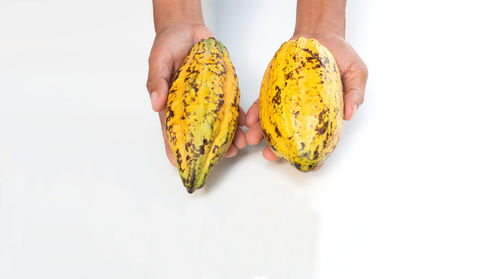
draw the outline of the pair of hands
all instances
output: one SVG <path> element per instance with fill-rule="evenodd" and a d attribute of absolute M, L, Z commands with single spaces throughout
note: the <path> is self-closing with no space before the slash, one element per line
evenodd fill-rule
<path fill-rule="evenodd" d="M 149 58 L 149 72 L 147 86 L 150 96 L 153 110 L 159 113 L 167 156 L 170 162 L 175 166 L 175 160 L 169 145 L 165 128 L 165 110 L 170 80 L 180 67 L 184 59 L 188 54 L 193 45 L 199 41 L 213 36 L 212 32 L 205 26 L 201 24 L 176 23 L 168 25 L 157 33 Z M 333 53 L 339 68 L 344 88 L 344 119 L 349 120 L 353 117 L 356 111 L 363 101 L 368 72 L 364 63 L 351 46 L 340 36 L 330 33 L 300 33 L 295 35 L 290 39 L 295 39 L 301 36 L 316 39 Z M 231 146 L 225 155 L 227 157 L 234 157 L 238 151 L 248 145 L 255 145 L 264 139 L 259 119 L 258 99 L 249 109 L 246 115 L 240 106 L 238 126 L 246 125 L 248 129 L 246 135 L 241 128 L 237 129 L 235 137 Z M 279 159 L 267 145 L 263 151 L 264 158 L 271 161 L 275 161 Z"/>

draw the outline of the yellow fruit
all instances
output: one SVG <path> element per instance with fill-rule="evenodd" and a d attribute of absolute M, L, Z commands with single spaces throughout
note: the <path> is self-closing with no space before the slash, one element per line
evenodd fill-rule
<path fill-rule="evenodd" d="M 189 193 L 201 188 L 215 165 L 220 161 L 231 145 L 237 128 L 239 101 L 239 90 L 237 77 L 226 48 L 213 38 L 201 41 L 193 46 L 180 69 L 176 73 L 169 91 L 166 108 L 166 127 L 168 140 L 176 161 L 177 167 L 184 185 Z"/>
<path fill-rule="evenodd" d="M 288 41 L 281 46 L 270 63 L 264 75 L 261 87 L 259 102 L 259 114 L 262 128 L 265 139 L 276 155 L 287 161 L 300 170 L 306 172 L 314 169 L 325 160 L 334 149 L 340 137 L 343 118 L 343 94 L 341 78 L 334 58 L 327 48 L 322 45 L 316 40 L 300 37 L 296 40 Z"/>

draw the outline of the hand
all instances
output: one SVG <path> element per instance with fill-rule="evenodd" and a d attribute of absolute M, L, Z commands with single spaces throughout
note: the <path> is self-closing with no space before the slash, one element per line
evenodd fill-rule
<path fill-rule="evenodd" d="M 334 34 L 324 33 L 295 33 L 291 39 L 295 39 L 301 36 L 307 38 L 312 38 L 316 39 L 323 45 L 328 48 L 333 55 L 339 68 L 342 80 L 344 93 L 344 120 L 351 120 L 359 106 L 363 103 L 365 89 L 368 73 L 367 67 L 352 47 L 340 36 Z M 257 145 L 263 138 L 262 129 L 259 120 L 258 98 L 247 112 L 246 125 L 249 128 L 246 133 L 246 142 L 250 145 Z M 270 161 L 276 161 L 279 159 L 274 153 L 270 147 L 266 146 L 263 151 L 264 158 Z"/>
<path fill-rule="evenodd" d="M 193 45 L 202 40 L 213 36 L 212 32 L 202 24 L 180 23 L 172 23 L 167 25 L 162 29 L 158 31 L 150 53 L 149 62 L 149 72 L 147 84 L 147 88 L 150 94 L 151 102 L 153 110 L 160 113 L 159 114 L 167 157 L 175 167 L 176 163 L 169 145 L 165 127 L 165 109 L 169 87 L 172 77 L 182 64 L 184 59 L 188 54 Z M 233 143 L 225 155 L 227 157 L 232 157 L 237 154 L 237 150 L 245 147 L 246 143 L 243 131 L 238 127 Z M 245 123 L 245 112 L 240 108 L 238 125 L 242 127 Z"/>

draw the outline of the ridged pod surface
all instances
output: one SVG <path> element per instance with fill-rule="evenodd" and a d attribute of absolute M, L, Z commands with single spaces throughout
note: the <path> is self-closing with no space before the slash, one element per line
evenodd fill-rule
<path fill-rule="evenodd" d="M 220 161 L 231 145 L 237 128 L 239 101 L 239 95 L 238 79 L 226 48 L 212 37 L 201 41 L 193 46 L 180 69 L 176 73 L 169 91 L 166 108 L 166 127 L 168 140 L 176 161 L 177 167 L 184 185 L 190 194 L 203 186 L 214 166 Z"/>
<path fill-rule="evenodd" d="M 264 136 L 268 144 L 278 156 L 287 161 L 301 171 L 307 172 L 314 169 L 325 160 L 334 149 L 340 137 L 343 118 L 343 94 L 341 78 L 334 58 L 327 48 L 322 45 L 316 40 L 299 37 L 298 39 L 288 41 L 281 46 L 270 63 L 264 75 L 260 91 L 259 106 L 259 115 Z"/>

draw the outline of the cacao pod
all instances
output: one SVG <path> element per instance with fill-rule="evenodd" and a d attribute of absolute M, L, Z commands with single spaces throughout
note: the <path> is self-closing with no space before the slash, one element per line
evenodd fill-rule
<path fill-rule="evenodd" d="M 212 38 L 201 41 L 193 46 L 180 69 L 176 72 L 169 90 L 166 107 L 166 126 L 168 141 L 176 161 L 176 165 L 184 185 L 190 194 L 203 186 L 213 168 L 223 157 L 232 143 L 237 127 L 239 112 L 239 91 L 238 80 L 227 50 L 224 45 Z"/>
<path fill-rule="evenodd" d="M 301 171 L 307 172 L 314 169 L 325 160 L 334 149 L 340 137 L 343 120 L 343 92 L 341 78 L 334 58 L 327 48 L 320 44 L 317 40 L 300 37 L 298 39 L 288 41 L 281 46 L 268 66 L 264 75 L 261 87 L 259 101 L 259 115 L 264 136 L 268 144 L 277 156 L 287 161 Z"/>

